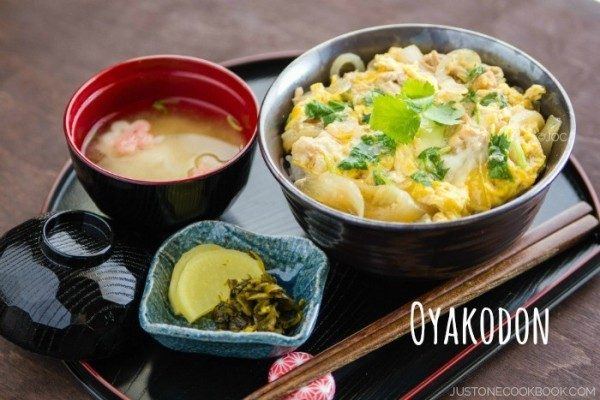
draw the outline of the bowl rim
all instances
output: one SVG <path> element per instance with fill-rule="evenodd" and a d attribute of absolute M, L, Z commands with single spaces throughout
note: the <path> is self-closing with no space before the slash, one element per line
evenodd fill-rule
<path fill-rule="evenodd" d="M 300 55 L 282 71 L 266 93 L 262 103 L 258 121 L 259 137 L 259 145 L 262 156 L 269 170 L 283 189 L 300 201 L 306 206 L 314 208 L 334 218 L 342 220 L 347 224 L 391 231 L 422 231 L 463 226 L 478 222 L 502 213 L 525 203 L 546 189 L 558 175 L 568 160 L 574 146 L 576 131 L 576 122 L 573 107 L 569 97 L 560 82 L 538 61 L 527 53 L 508 43 L 492 36 L 475 31 L 457 27 L 437 24 L 415 23 L 392 24 L 369 27 L 349 32 L 332 38 L 313 47 Z M 448 221 L 425 223 L 409 223 L 374 220 L 345 213 L 325 205 L 313 199 L 298 189 L 285 174 L 278 169 L 276 161 L 270 156 L 264 130 L 267 116 L 264 112 L 264 105 L 269 101 L 275 86 L 282 82 L 283 76 L 286 71 L 298 64 L 303 57 L 318 52 L 335 42 L 345 40 L 359 34 L 390 29 L 406 29 L 408 28 L 430 28 L 453 31 L 474 36 L 497 43 L 522 55 L 541 69 L 555 84 L 567 107 L 567 112 L 570 123 L 569 138 L 566 146 L 553 171 L 539 180 L 525 192 L 505 203 L 499 206 L 483 212 Z"/>
<path fill-rule="evenodd" d="M 307 340 L 314 329 L 319 313 L 329 269 L 329 261 L 325 253 L 307 238 L 288 235 L 268 235 L 255 233 L 230 223 L 218 220 L 206 220 L 191 224 L 179 230 L 165 239 L 154 255 L 149 267 L 144 290 L 142 295 L 138 314 L 141 326 L 147 333 L 198 341 L 209 341 L 215 343 L 244 343 L 263 344 L 279 346 L 300 346 Z M 311 252 L 317 254 L 320 258 L 312 286 L 314 290 L 313 296 L 306 299 L 307 305 L 306 310 L 310 311 L 310 315 L 305 314 L 305 318 L 301 322 L 299 331 L 292 336 L 271 332 L 235 332 L 223 330 L 217 330 L 201 329 L 190 326 L 180 326 L 162 322 L 153 322 L 148 319 L 147 314 L 148 309 L 147 304 L 152 292 L 156 290 L 153 275 L 154 271 L 159 267 L 160 257 L 167 247 L 175 240 L 202 225 L 212 226 L 223 225 L 237 234 L 243 234 L 270 241 L 300 242 L 309 248 Z"/>
<path fill-rule="evenodd" d="M 108 177 L 124 182 L 147 186 L 154 186 L 169 185 L 189 182 L 198 181 L 220 173 L 234 164 L 248 152 L 252 149 L 258 135 L 258 118 L 260 107 L 257 99 L 254 93 L 248 84 L 239 76 L 224 66 L 201 58 L 174 54 L 159 54 L 132 58 L 112 64 L 96 73 L 77 88 L 70 97 L 63 114 L 63 132 L 70 151 L 74 155 L 87 166 L 100 173 Z M 203 174 L 183 178 L 160 181 L 154 181 L 131 178 L 119 175 L 101 167 L 91 161 L 75 144 L 69 134 L 71 129 L 68 126 L 68 116 L 72 114 L 72 110 L 74 101 L 84 90 L 95 82 L 102 76 L 114 69 L 123 65 L 134 64 L 155 60 L 178 61 L 187 61 L 203 65 L 204 66 L 215 69 L 227 75 L 240 84 L 241 88 L 248 93 L 257 114 L 257 120 L 249 139 L 236 155 L 223 164 L 218 168 L 207 172 Z"/>

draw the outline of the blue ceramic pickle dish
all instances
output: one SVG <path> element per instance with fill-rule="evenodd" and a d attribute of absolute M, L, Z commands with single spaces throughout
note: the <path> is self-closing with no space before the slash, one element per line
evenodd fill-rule
<path fill-rule="evenodd" d="M 329 267 L 327 256 L 308 239 L 288 236 L 269 236 L 252 233 L 231 224 L 219 221 L 202 221 L 188 226 L 169 237 L 160 247 L 152 260 L 140 306 L 139 319 L 142 328 L 164 346 L 176 351 L 208 354 L 218 356 L 249 358 L 266 358 L 279 356 L 295 350 L 307 340 L 314 329 L 321 302 Z M 288 335 L 268 332 L 235 332 L 218 330 L 210 318 L 204 317 L 191 324 L 172 312 L 168 299 L 168 289 L 174 266 L 184 252 L 202 243 L 213 243 L 229 248 L 257 253 L 265 263 L 265 268 L 294 299 L 305 299 L 304 318 L 297 328 Z"/>

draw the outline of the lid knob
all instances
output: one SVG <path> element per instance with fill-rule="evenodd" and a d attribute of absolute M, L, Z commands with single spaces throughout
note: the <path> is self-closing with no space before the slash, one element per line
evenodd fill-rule
<path fill-rule="evenodd" d="M 50 216 L 43 225 L 41 245 L 43 253 L 53 261 L 59 264 L 75 268 L 81 268 L 94 266 L 100 264 L 111 256 L 113 241 L 113 232 L 110 225 L 104 218 L 87 211 L 64 211 Z"/>

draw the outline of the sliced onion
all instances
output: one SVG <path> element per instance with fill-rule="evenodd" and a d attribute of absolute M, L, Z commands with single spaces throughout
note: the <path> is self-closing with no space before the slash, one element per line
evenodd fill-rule
<path fill-rule="evenodd" d="M 423 57 L 423 55 L 420 49 L 415 45 L 410 45 L 402 49 L 402 52 L 407 61 L 411 63 L 415 63 L 420 61 Z"/>
<path fill-rule="evenodd" d="M 344 67 L 350 64 L 354 67 L 354 71 L 365 71 L 365 65 L 361 58 L 357 54 L 351 53 L 343 53 L 336 58 L 333 62 L 330 69 L 330 76 L 336 75 L 341 76 L 341 71 L 342 73 Z"/>
<path fill-rule="evenodd" d="M 547 120 L 545 125 L 541 131 L 537 135 L 545 155 L 549 157 L 554 141 L 558 134 L 562 121 L 558 118 L 552 115 L 550 115 Z"/>
<path fill-rule="evenodd" d="M 335 95 L 344 93 L 351 89 L 352 86 L 350 82 L 342 78 L 338 78 L 329 86 L 328 91 L 333 94 Z"/>
<path fill-rule="evenodd" d="M 228 114 L 226 118 L 227 121 L 231 128 L 239 132 L 243 129 L 237 120 L 233 115 L 229 114 Z"/>

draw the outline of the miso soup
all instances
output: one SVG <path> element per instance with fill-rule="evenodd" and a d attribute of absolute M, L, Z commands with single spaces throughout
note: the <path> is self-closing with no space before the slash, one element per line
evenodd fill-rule
<path fill-rule="evenodd" d="M 102 123 L 88 135 L 84 153 L 95 164 L 117 175 L 138 180 L 153 181 L 170 181 L 205 174 L 216 169 L 234 157 L 243 147 L 245 143 L 240 125 L 232 116 L 211 106 L 187 98 L 172 98 L 135 106 L 131 109 L 117 115 L 109 117 L 107 122 Z"/>

